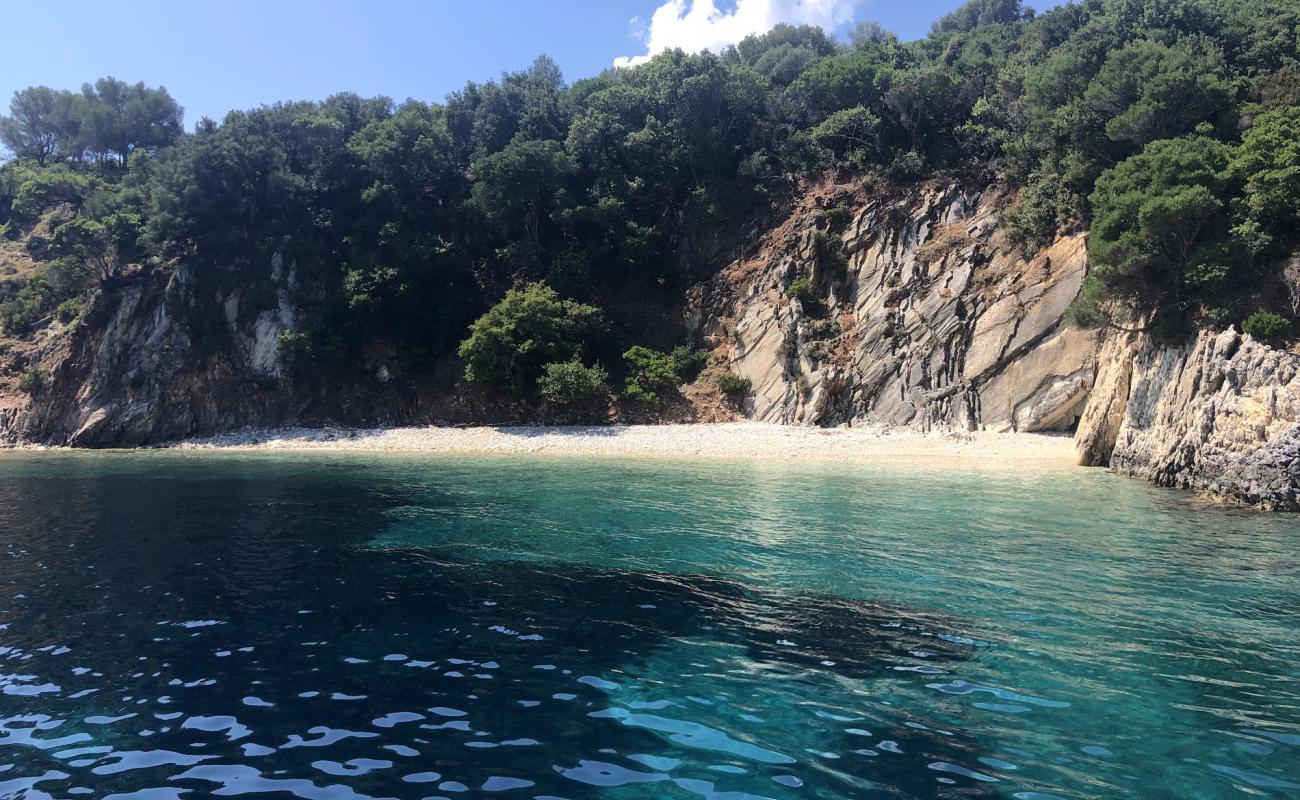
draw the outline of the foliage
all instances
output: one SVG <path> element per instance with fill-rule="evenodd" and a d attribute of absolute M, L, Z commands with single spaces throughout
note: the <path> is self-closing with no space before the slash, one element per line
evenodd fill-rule
<path fill-rule="evenodd" d="M 817 298 L 811 280 L 806 276 L 800 276 L 789 283 L 785 292 L 786 296 L 793 299 L 797 299 L 804 303 L 814 302 Z"/>
<path fill-rule="evenodd" d="M 706 352 L 679 346 L 670 353 L 658 351 L 636 344 L 623 354 L 627 367 L 627 375 L 623 396 L 628 399 L 653 405 L 661 402 L 667 394 L 674 392 L 680 383 L 693 379 L 708 361 L 709 356 Z"/>
<path fill-rule="evenodd" d="M 852 208 L 847 202 L 840 202 L 828 209 L 825 214 L 825 218 L 828 232 L 833 235 L 837 235 L 846 230 L 850 223 L 852 218 Z"/>
<path fill-rule="evenodd" d="M 74 297 L 63 301 L 58 304 L 55 309 L 55 317 L 61 322 L 65 324 L 69 324 L 77 320 L 82 314 L 85 308 L 85 300 L 81 297 Z"/>
<path fill-rule="evenodd" d="M 595 332 L 600 320 L 600 311 L 595 307 L 560 298 L 554 290 L 541 282 L 506 292 L 505 297 L 471 325 L 468 338 L 461 342 L 458 352 L 465 365 L 465 376 L 468 380 L 497 388 L 521 397 L 533 394 L 547 364 L 574 360 L 580 355 L 587 337 Z"/>
<path fill-rule="evenodd" d="M 810 337 L 812 340 L 823 341 L 838 338 L 842 333 L 842 327 L 838 320 L 830 319 L 823 319 L 821 320 L 815 320 L 810 323 Z"/>
<path fill-rule="evenodd" d="M 814 256 L 823 275 L 830 276 L 840 276 L 848 269 L 848 261 L 843 242 L 833 226 L 829 230 L 816 232 L 813 240 Z"/>
<path fill-rule="evenodd" d="M 1227 246 L 1228 221 L 1225 209 L 1228 184 L 1227 171 L 1230 147 L 1202 135 L 1157 141 L 1101 175 L 1090 201 L 1096 210 L 1089 250 L 1091 276 L 1105 293 L 1143 309 L 1179 318 L 1206 302 L 1212 302 L 1235 269 L 1234 256 Z"/>
<path fill-rule="evenodd" d="M 93 283 L 93 275 L 86 272 L 76 264 L 64 261 L 55 261 L 41 265 L 23 280 L 6 282 L 17 289 L 0 302 L 0 326 L 6 334 L 13 336 L 26 336 L 40 325 L 57 316 L 56 311 L 66 301 L 81 297 Z"/>
<path fill-rule="evenodd" d="M 23 374 L 16 387 L 22 392 L 31 396 L 38 394 L 44 387 L 47 382 L 47 377 L 45 372 L 39 367 L 32 367 Z"/>
<path fill-rule="evenodd" d="M 1271 244 L 1275 237 L 1282 237 L 1289 246 L 1295 242 L 1295 233 L 1300 226 L 1300 138 L 1296 134 L 1300 127 L 1300 108 L 1292 107 L 1268 111 L 1256 118 L 1233 155 L 1231 166 L 1234 177 L 1243 184 L 1240 203 L 1247 230 L 1261 232 Z"/>
<path fill-rule="evenodd" d="M 1255 338 L 1263 340 L 1270 340 L 1280 338 L 1290 331 L 1291 327 L 1290 321 L 1278 314 L 1264 310 L 1258 310 L 1245 319 L 1242 324 L 1242 331 Z"/>
<path fill-rule="evenodd" d="M 277 338 L 277 357 L 283 365 L 293 367 L 309 358 L 312 353 L 311 339 L 304 331 L 288 330 L 280 333 Z"/>
<path fill-rule="evenodd" d="M 569 361 L 546 364 L 538 383 L 539 395 L 546 401 L 564 406 L 576 406 L 590 404 L 608 396 L 608 373 L 598 365 L 586 366 L 576 358 Z"/>
<path fill-rule="evenodd" d="M 679 380 L 683 382 L 693 381 L 698 374 L 708 363 L 711 355 L 705 350 L 694 349 L 684 346 L 678 346 L 673 349 L 671 356 L 673 368 Z"/>
<path fill-rule="evenodd" d="M 73 91 L 36 86 L 17 92 L 0 124 L 0 141 L 15 158 L 0 166 L 0 230 L 27 247 L 39 270 L 0 289 L 0 325 L 30 333 L 68 299 L 86 297 L 136 264 L 191 263 L 204 298 L 249 283 L 289 292 L 304 315 L 293 346 L 314 360 L 346 366 L 375 344 L 395 347 L 414 371 L 453 359 L 468 325 L 516 286 L 542 281 L 584 308 L 606 307 L 614 342 L 600 343 L 606 359 L 638 341 L 650 341 L 661 313 L 716 259 L 716 244 L 758 211 L 780 205 L 808 174 L 826 170 L 883 175 L 900 184 L 940 175 L 983 182 L 1005 179 L 1020 198 L 1003 216 L 1010 242 L 1030 253 L 1067 228 L 1092 229 L 1091 273 L 1077 311 L 1085 317 L 1119 306 L 1171 320 L 1241 319 L 1279 277 L 1279 263 L 1300 244 L 1300 111 L 1300 5 L 1268 0 L 1086 0 L 1036 14 L 1017 0 L 972 0 L 938 20 L 924 39 L 906 43 L 874 24 L 861 23 L 843 43 L 814 28 L 780 25 L 718 53 L 663 52 L 634 68 L 614 69 L 570 85 L 548 57 L 486 82 L 471 82 L 436 104 L 339 94 L 317 102 L 279 103 L 181 127 L 181 109 L 164 89 L 104 78 Z M 570 363 L 591 333 L 561 332 L 558 340 L 515 358 L 525 340 L 484 323 L 470 352 L 486 383 L 531 396 L 546 364 Z M 832 207 L 817 245 L 818 277 L 837 273 L 846 257 L 835 241 L 849 215 Z M 800 278 L 788 290 L 809 304 L 826 288 Z"/>
<path fill-rule="evenodd" d="M 720 375 L 717 380 L 718 389 L 726 394 L 740 394 L 750 391 L 752 387 L 752 383 L 751 379 L 736 374 L 731 372 L 727 372 Z"/>
<path fill-rule="evenodd" d="M 1079 210 L 1074 197 L 1058 183 L 1044 176 L 1034 176 L 1023 189 L 1018 200 L 1003 212 L 1001 221 L 1009 240 L 1020 248 L 1023 253 L 1031 255 L 1054 239 L 1061 221 L 1077 218 Z"/>
<path fill-rule="evenodd" d="M 958 31 L 969 32 L 983 25 L 1006 25 L 1032 18 L 1033 14 L 1032 10 L 1025 8 L 1015 0 L 972 0 L 933 23 L 933 32 L 942 33 Z"/>
<path fill-rule="evenodd" d="M 670 354 L 657 351 L 638 345 L 627 350 L 623 355 L 628 367 L 628 373 L 623 394 L 626 399 L 655 405 L 660 402 L 662 394 L 674 390 L 678 384 L 676 366 Z"/>
<path fill-rule="evenodd" d="M 1211 123 L 1214 128 L 1226 130 L 1234 122 L 1232 104 L 1234 88 L 1225 75 L 1221 51 L 1203 37 L 1191 37 L 1179 40 L 1171 46 L 1151 39 L 1137 39 L 1110 54 L 1082 96 L 1083 105 L 1104 122 L 1105 135 L 1112 140 L 1141 146 L 1153 141 L 1191 133 L 1199 123 Z"/>
<path fill-rule="evenodd" d="M 0 118 L 0 141 L 18 158 L 29 159 L 42 166 L 53 160 L 103 160 L 111 156 L 124 166 L 135 150 L 154 151 L 174 143 L 180 137 L 182 109 L 163 88 L 152 89 L 141 83 L 131 85 L 107 76 L 82 87 L 80 93 L 53 90 L 42 85 L 15 92 L 10 102 L 10 115 Z"/>

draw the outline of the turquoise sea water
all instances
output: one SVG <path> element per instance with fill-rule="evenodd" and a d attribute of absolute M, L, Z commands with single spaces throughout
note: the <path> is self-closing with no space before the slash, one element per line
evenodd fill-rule
<path fill-rule="evenodd" d="M 90 453 L 0 455 L 0 798 L 398 797 L 609 798 L 1181 798 L 1300 797 L 1300 518 L 1224 509 L 1100 471 L 1027 473 L 764 464 L 411 456 Z"/>

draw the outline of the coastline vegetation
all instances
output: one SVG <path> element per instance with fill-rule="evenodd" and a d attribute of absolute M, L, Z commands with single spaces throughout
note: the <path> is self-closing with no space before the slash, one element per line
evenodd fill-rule
<path fill-rule="evenodd" d="M 1032 253 L 1064 229 L 1090 230 L 1090 272 L 1073 317 L 1083 324 L 1141 323 L 1174 336 L 1197 324 L 1243 324 L 1252 335 L 1282 339 L 1296 330 L 1282 269 L 1300 231 L 1300 3 L 1289 0 L 1081 0 L 1037 14 L 1016 0 L 973 0 L 936 22 L 926 38 L 907 43 L 869 22 L 839 42 L 816 28 L 780 26 L 719 53 L 662 52 L 646 64 L 568 83 L 548 57 L 493 81 L 472 83 L 435 103 L 340 93 L 319 102 L 279 103 L 182 126 L 182 108 L 164 89 L 104 78 L 75 92 L 36 86 L 16 93 L 0 123 L 0 140 L 13 157 L 0 167 L 0 235 L 26 259 L 0 280 L 0 326 L 8 337 L 30 337 L 48 323 L 75 323 L 102 289 L 133 274 L 186 260 L 207 289 L 262 284 L 265 304 L 290 291 L 302 322 L 280 342 L 292 370 L 347 369 L 379 341 L 397 348 L 414 371 L 460 357 L 467 378 L 518 396 L 571 404 L 602 390 L 612 369 L 625 397 L 653 405 L 697 368 L 674 351 L 685 337 L 664 319 L 683 289 L 716 268 L 729 231 L 789 198 L 802 180 L 831 170 L 899 183 L 934 177 L 1008 184 L 1016 193 L 1003 218 L 1012 245 Z M 844 256 L 833 240 L 849 222 L 846 208 L 831 209 L 818 257 L 832 267 Z M 802 276 L 786 292 L 812 301 L 817 290 Z"/>

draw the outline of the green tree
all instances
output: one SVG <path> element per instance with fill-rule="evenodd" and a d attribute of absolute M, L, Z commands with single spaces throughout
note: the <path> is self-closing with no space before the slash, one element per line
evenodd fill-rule
<path fill-rule="evenodd" d="M 780 23 L 764 34 L 748 36 L 727 52 L 727 58 L 745 64 L 777 86 L 787 86 L 805 70 L 819 59 L 837 53 L 839 49 L 836 43 L 819 28 L 811 26 L 796 26 Z"/>
<path fill-rule="evenodd" d="M 562 298 L 545 284 L 535 283 L 523 288 L 508 291 L 504 298 L 471 325 L 468 338 L 461 342 L 458 352 L 465 365 L 465 376 L 468 380 L 501 389 L 520 397 L 533 395 L 538 389 L 537 383 L 547 364 L 572 361 L 580 356 L 586 341 L 597 329 L 601 317 L 599 309 Z"/>
<path fill-rule="evenodd" d="M 1258 116 L 1243 138 L 1232 159 L 1231 168 L 1234 175 L 1243 185 L 1240 202 L 1248 229 L 1257 232 L 1271 241 L 1278 237 L 1293 243 L 1300 220 L 1300 139 L 1296 136 L 1300 128 L 1300 108 L 1292 107 L 1271 110 Z"/>
<path fill-rule="evenodd" d="M 1242 324 L 1242 331 L 1250 336 L 1263 340 L 1273 340 L 1283 337 L 1290 330 L 1291 324 L 1286 318 L 1278 314 L 1263 310 L 1258 310 L 1245 319 Z"/>
<path fill-rule="evenodd" d="M 104 280 L 114 276 L 136 250 L 136 241 L 141 231 L 140 216 L 127 212 L 118 212 L 98 222 L 85 216 L 78 216 L 56 227 L 50 236 L 49 255 L 73 264 Z"/>
<path fill-rule="evenodd" d="M 0 140 L 16 157 L 30 159 L 43 166 L 54 157 L 64 152 L 77 134 L 77 123 L 73 110 L 73 98 L 69 92 L 57 92 L 45 86 L 36 86 L 15 92 L 10 102 L 10 115 L 0 118 Z"/>
<path fill-rule="evenodd" d="M 28 369 L 19 381 L 17 388 L 29 396 L 33 396 L 40 393 L 47 383 L 47 375 L 39 366 Z"/>
<path fill-rule="evenodd" d="M 470 203 L 497 235 L 508 240 L 520 240 L 528 246 L 528 257 L 541 260 L 558 235 L 558 213 L 565 204 L 565 191 L 577 166 L 559 142 L 520 139 L 512 142 L 502 150 L 475 162 L 472 169 L 477 178 L 470 195 Z"/>
<path fill-rule="evenodd" d="M 433 356 L 445 352 L 447 345 L 456 342 L 472 317 L 473 305 L 464 299 L 476 295 L 462 240 L 461 208 L 470 188 L 463 165 L 459 165 L 442 108 L 412 101 L 400 107 L 394 115 L 372 121 L 348 140 L 348 153 L 355 159 L 361 204 L 352 214 L 344 246 L 344 289 L 350 317 L 366 334 L 406 341 L 406 352 Z"/>
<path fill-rule="evenodd" d="M 1180 40 L 1172 46 L 1146 39 L 1137 40 L 1112 53 L 1084 94 L 1084 102 L 1105 120 L 1105 132 L 1112 140 L 1130 143 L 1139 147 L 1149 142 L 1192 132 L 1198 124 L 1209 123 L 1219 130 L 1229 130 L 1233 121 L 1234 88 L 1224 74 L 1225 67 L 1220 51 L 1204 37 Z"/>
<path fill-rule="evenodd" d="M 665 396 L 675 390 L 679 382 L 676 365 L 671 355 L 636 344 L 623 354 L 628 370 L 623 396 L 627 399 L 654 405 L 659 404 Z"/>
<path fill-rule="evenodd" d="M 111 77 L 106 77 L 82 87 L 82 100 L 80 108 L 79 142 L 99 160 L 114 154 L 123 166 L 136 148 L 151 151 L 176 143 L 182 131 L 183 108 L 162 88 L 148 88 L 143 82 L 129 84 Z"/>
<path fill-rule="evenodd" d="M 678 346 L 670 353 L 662 352 L 636 344 L 623 354 L 628 370 L 623 396 L 628 399 L 657 406 L 668 394 L 675 392 L 678 385 L 695 377 L 707 362 L 709 357 L 706 352 Z"/>
<path fill-rule="evenodd" d="M 1095 209 L 1089 248 L 1090 278 L 1097 282 L 1103 296 L 1129 302 L 1176 321 L 1187 317 L 1201 303 L 1210 301 L 1232 271 L 1233 257 L 1227 246 L 1228 221 L 1224 202 L 1230 191 L 1227 172 L 1231 148 L 1203 135 L 1153 142 L 1141 152 L 1102 174 L 1090 201 Z"/>
<path fill-rule="evenodd" d="M 968 32 L 985 25 L 1010 25 L 1033 17 L 1033 10 L 1024 6 L 1019 0 L 970 0 L 957 9 L 942 17 L 933 24 L 932 33 Z"/>

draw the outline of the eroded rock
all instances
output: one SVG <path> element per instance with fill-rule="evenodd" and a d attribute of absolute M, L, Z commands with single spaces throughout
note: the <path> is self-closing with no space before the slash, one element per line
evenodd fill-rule
<path fill-rule="evenodd" d="M 1127 396 L 1108 462 L 1116 470 L 1166 486 L 1194 489 L 1266 508 L 1300 511 L 1300 356 L 1270 347 L 1231 329 L 1218 333 L 1203 331 L 1190 343 L 1179 348 L 1144 342 L 1128 362 L 1131 366 Z M 1100 463 L 1095 454 L 1104 450 L 1104 437 L 1093 436 L 1091 427 L 1087 439 L 1080 438 L 1091 463 Z M 1113 402 L 1104 414 L 1099 410 L 1096 416 L 1112 425 L 1115 414 Z"/>
<path fill-rule="evenodd" d="M 857 422 L 918 428 L 1071 430 L 1081 412 L 1095 372 L 1097 344 L 1095 333 L 1065 327 L 1062 318 L 1081 287 L 1087 259 L 1082 235 L 1065 236 L 1029 262 L 996 241 L 997 211 L 1004 200 L 994 187 L 975 191 L 932 182 L 890 197 L 862 198 L 841 241 L 849 264 L 844 274 L 827 274 L 820 264 L 813 239 L 824 218 L 814 202 L 800 207 L 782 229 L 760 246 L 761 269 L 729 270 L 720 280 L 729 280 L 736 325 L 731 351 L 734 370 L 751 380 L 755 388 L 746 411 L 754 418 L 772 422 L 825 425 Z M 816 310 L 784 294 L 796 276 L 806 276 L 820 291 Z"/>

